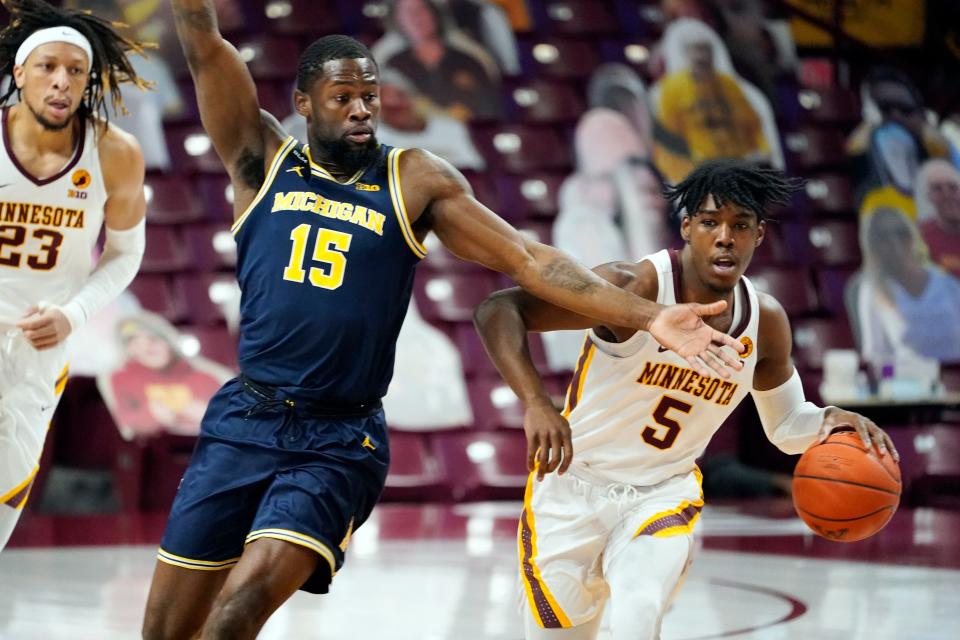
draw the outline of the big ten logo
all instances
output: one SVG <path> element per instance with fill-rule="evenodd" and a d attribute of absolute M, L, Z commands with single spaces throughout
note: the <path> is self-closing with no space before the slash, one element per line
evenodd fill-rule
<path fill-rule="evenodd" d="M 78 169 L 71 175 L 71 182 L 76 189 L 68 189 L 68 197 L 79 199 L 86 199 L 87 197 L 86 189 L 91 185 L 91 176 L 89 172 L 83 169 Z"/>

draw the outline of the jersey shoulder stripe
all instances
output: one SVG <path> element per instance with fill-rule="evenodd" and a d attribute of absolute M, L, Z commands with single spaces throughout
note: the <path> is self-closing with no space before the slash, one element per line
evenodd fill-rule
<path fill-rule="evenodd" d="M 395 148 L 390 150 L 388 157 L 388 183 L 391 197 L 400 228 L 406 242 L 415 255 L 421 259 L 426 256 L 427 250 L 417 239 L 412 229 L 402 193 L 400 182 L 399 163 L 400 156 L 406 149 Z"/>

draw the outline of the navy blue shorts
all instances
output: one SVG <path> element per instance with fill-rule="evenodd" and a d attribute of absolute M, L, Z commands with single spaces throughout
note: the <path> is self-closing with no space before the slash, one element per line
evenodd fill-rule
<path fill-rule="evenodd" d="M 282 397 L 267 401 L 238 378 L 227 382 L 209 402 L 195 451 L 177 493 L 158 554 L 159 561 L 193 570 L 224 570 L 236 565 L 246 544 L 261 538 L 279 539 L 313 550 L 321 557 L 317 570 L 300 589 L 315 593 L 327 593 L 332 576 L 341 568 L 350 536 L 369 516 L 383 489 L 389 465 L 389 448 L 383 411 L 377 406 L 361 415 L 320 416 L 291 405 Z"/>

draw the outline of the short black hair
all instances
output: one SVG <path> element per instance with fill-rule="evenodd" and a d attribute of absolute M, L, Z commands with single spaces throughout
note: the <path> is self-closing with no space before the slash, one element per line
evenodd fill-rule
<path fill-rule="evenodd" d="M 801 179 L 787 177 L 782 171 L 758 165 L 745 160 L 730 158 L 707 160 L 698 166 L 681 182 L 664 190 L 664 196 L 682 215 L 695 215 L 701 208 L 708 195 L 712 195 L 718 207 L 730 202 L 755 213 L 760 221 L 766 219 L 766 208 L 772 204 L 788 205 L 792 195 L 801 189 L 804 183 Z"/>
<path fill-rule="evenodd" d="M 117 30 L 127 25 L 111 22 L 87 12 L 59 8 L 41 0 L 2 0 L 2 5 L 11 16 L 7 26 L 0 31 L 0 76 L 12 74 L 15 63 L 15 55 L 21 44 L 35 31 L 56 26 L 69 26 L 80 32 L 90 43 L 93 54 L 89 83 L 78 112 L 82 121 L 98 113 L 104 120 L 109 118 L 105 103 L 108 93 L 115 112 L 124 110 L 119 88 L 122 83 L 131 83 L 144 90 L 153 84 L 139 77 L 128 58 L 129 53 L 144 55 L 144 45 L 122 35 Z M 18 91 L 15 83 L 11 82 L 0 98 L 0 105 L 6 104 L 14 93 Z"/>
<path fill-rule="evenodd" d="M 316 40 L 303 51 L 298 61 L 296 88 L 304 92 L 308 91 L 322 71 L 325 63 L 332 60 L 368 58 L 377 66 L 372 54 L 366 46 L 354 38 L 344 35 L 335 34 L 322 37 Z"/>

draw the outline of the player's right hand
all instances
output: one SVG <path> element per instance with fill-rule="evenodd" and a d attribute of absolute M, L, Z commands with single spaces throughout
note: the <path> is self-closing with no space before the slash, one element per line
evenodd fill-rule
<path fill-rule="evenodd" d="M 527 441 L 527 469 L 532 472 L 536 469 L 538 482 L 547 474 L 556 470 L 562 475 L 569 467 L 573 458 L 571 431 L 568 422 L 547 398 L 544 401 L 532 404 L 527 407 L 524 418 L 524 429 Z"/>
<path fill-rule="evenodd" d="M 69 321 L 64 313 L 54 306 L 33 306 L 25 313 L 23 319 L 16 324 L 17 328 L 21 330 L 25 339 L 30 342 L 33 347 L 39 351 L 51 348 L 63 342 L 71 332 L 72 328 Z"/>
<path fill-rule="evenodd" d="M 671 305 L 663 308 L 654 319 L 648 330 L 659 344 L 683 357 L 699 375 L 708 377 L 715 374 L 728 379 L 732 371 L 739 371 L 743 366 L 743 362 L 722 347 L 728 346 L 738 354 L 744 352 L 745 346 L 727 334 L 714 329 L 705 323 L 701 317 L 722 313 L 726 307 L 726 301 L 719 301 L 709 304 L 688 303 Z"/>

